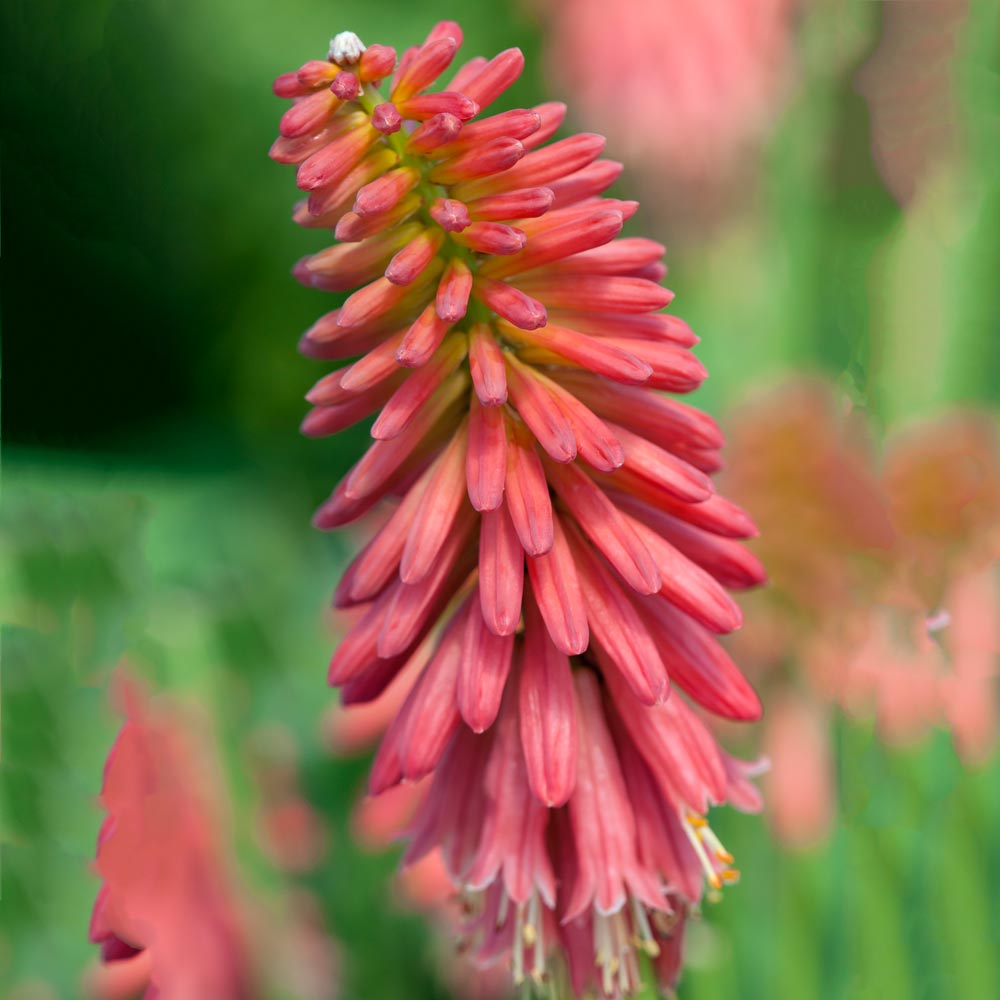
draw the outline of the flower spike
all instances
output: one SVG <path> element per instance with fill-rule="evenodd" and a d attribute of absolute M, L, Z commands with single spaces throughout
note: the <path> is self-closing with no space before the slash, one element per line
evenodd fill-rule
<path fill-rule="evenodd" d="M 712 419 L 668 395 L 693 391 L 707 374 L 691 350 L 699 341 L 683 321 L 662 311 L 674 296 L 663 286 L 662 244 L 620 233 L 638 203 L 600 197 L 622 172 L 596 134 L 552 140 L 567 114 L 564 104 L 492 111 L 525 64 L 518 49 L 466 62 L 440 87 L 463 39 L 458 24 L 442 22 L 397 61 L 394 49 L 338 34 L 326 63 L 314 60 L 275 81 L 275 93 L 291 100 L 271 156 L 296 166 L 298 185 L 310 195 L 294 216 L 300 224 L 332 231 L 337 243 L 295 265 L 294 276 L 309 286 L 352 294 L 303 336 L 302 351 L 312 357 L 357 359 L 316 383 L 304 432 L 323 435 L 373 415 L 372 444 L 315 517 L 321 529 L 351 523 L 381 502 L 395 506 L 343 575 L 334 602 L 359 613 L 330 662 L 329 682 L 343 687 L 344 705 L 373 706 L 389 723 L 370 775 L 372 794 L 426 778 L 409 836 L 408 864 L 436 849 L 467 905 L 466 945 L 478 964 L 508 962 L 514 981 L 546 982 L 554 965 L 577 994 L 616 1000 L 639 992 L 644 955 L 669 989 L 678 975 L 684 919 L 705 891 L 735 880 L 732 861 L 703 818 L 712 805 L 757 806 L 756 792 L 685 699 L 728 719 L 753 719 L 761 712 L 756 695 L 715 637 L 740 626 L 740 610 L 726 592 L 761 583 L 764 569 L 739 543 L 756 531 L 747 515 L 713 491 L 722 438 Z"/>

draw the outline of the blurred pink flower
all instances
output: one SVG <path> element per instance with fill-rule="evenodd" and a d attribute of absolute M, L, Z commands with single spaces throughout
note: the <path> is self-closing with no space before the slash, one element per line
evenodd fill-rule
<path fill-rule="evenodd" d="M 1000 666 L 1000 598 L 997 569 L 1000 558 L 1000 442 L 994 421 L 981 413 L 952 413 L 936 420 L 922 422 L 893 437 L 887 446 L 884 475 L 891 519 L 897 531 L 893 570 L 866 638 L 848 662 L 844 695 L 849 704 L 873 702 L 887 740 L 904 743 L 915 741 L 931 724 L 950 725 L 958 751 L 970 762 L 985 760 L 996 743 L 997 683 Z"/>
<path fill-rule="evenodd" d="M 653 203 L 674 215 L 695 209 L 699 214 L 718 210 L 719 202 L 733 196 L 753 159 L 752 155 L 770 129 L 784 103 L 793 73 L 792 28 L 799 0 L 630 0 L 612 9 L 602 0 L 533 0 L 547 28 L 547 64 L 556 88 L 572 96 L 582 114 L 604 132 L 633 166 Z"/>
<path fill-rule="evenodd" d="M 1000 448 L 993 419 L 983 414 L 955 413 L 916 425 L 890 439 L 881 463 L 874 458 L 862 417 L 839 403 L 835 389 L 817 379 L 797 379 L 757 398 L 735 414 L 726 487 L 753 512 L 763 532 L 754 545 L 771 570 L 771 587 L 747 598 L 747 626 L 730 641 L 742 664 L 770 690 L 765 742 L 773 768 L 768 780 L 771 823 L 786 842 L 804 846 L 818 840 L 834 814 L 832 761 L 825 734 L 830 707 L 836 704 L 855 716 L 875 715 L 879 734 L 888 744 L 913 744 L 933 726 L 949 727 L 958 752 L 969 763 L 983 761 L 995 746 L 1000 648 L 998 565 L 1000 558 Z"/>
<path fill-rule="evenodd" d="M 86 995 L 105 1000 L 123 1000 L 140 995 L 150 1000 L 238 1000 L 264 995 L 272 985 L 298 1000 L 334 1000 L 338 978 L 336 949 L 314 900 L 304 892 L 269 900 L 248 896 L 231 866 L 232 850 L 225 815 L 228 799 L 204 717 L 190 705 L 162 695 L 153 696 L 129 670 L 118 668 L 111 689 L 126 720 L 108 756 L 100 800 L 107 814 L 99 835 L 95 867 L 103 882 L 93 908 L 90 938 L 101 946 L 102 965 L 84 975 Z M 260 777 L 270 790 L 288 789 L 287 762 L 271 758 L 272 768 Z M 296 822 L 293 864 L 303 860 L 301 830 Z"/>
<path fill-rule="evenodd" d="M 198 1000 L 207 996 L 230 1000 L 252 996 L 253 977 L 246 928 L 235 896 L 222 829 L 220 782 L 212 770 L 212 759 L 189 711 L 163 698 L 152 698 L 137 680 L 122 670 L 114 678 L 114 692 L 126 719 L 108 758 L 100 800 L 107 814 L 98 839 L 96 869 L 104 881 L 94 907 L 89 937 L 99 945 L 105 963 L 123 961 L 145 952 L 149 981 L 145 996 L 173 1000 Z"/>
<path fill-rule="evenodd" d="M 822 842 L 828 833 L 835 811 L 835 795 L 832 750 L 830 745 L 828 708 L 814 698 L 789 691 L 774 692 L 770 700 L 765 726 L 764 752 L 771 765 L 765 784 L 768 805 L 767 816 L 779 839 L 787 845 L 802 849 L 812 847 Z"/>
<path fill-rule="evenodd" d="M 876 164 L 890 192 L 902 203 L 909 203 L 930 167 L 959 150 L 958 108 L 956 98 L 959 36 L 969 13 L 969 0 L 933 0 L 929 2 L 902 2 L 881 4 L 882 28 L 879 46 L 858 74 L 859 89 L 867 99 L 871 114 L 872 147 Z"/>
<path fill-rule="evenodd" d="M 853 609 L 866 609 L 890 562 L 895 535 L 864 419 L 844 405 L 830 385 L 819 378 L 799 377 L 762 392 L 732 413 L 728 465 L 721 478 L 729 491 L 753 512 L 762 534 L 751 544 L 768 567 L 769 586 L 746 597 L 747 625 L 731 640 L 742 662 L 754 673 L 781 668 L 791 650 L 797 652 L 828 630 L 840 632 Z"/>

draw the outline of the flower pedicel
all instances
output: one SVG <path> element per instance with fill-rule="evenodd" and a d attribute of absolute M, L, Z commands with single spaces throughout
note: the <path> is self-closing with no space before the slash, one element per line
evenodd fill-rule
<path fill-rule="evenodd" d="M 333 40 L 328 57 L 277 78 L 274 92 L 292 101 L 270 155 L 297 168 L 299 224 L 333 230 L 337 244 L 301 260 L 293 272 L 304 285 L 353 294 L 305 333 L 300 346 L 309 357 L 356 360 L 324 377 L 311 389 L 304 433 L 327 436 L 376 413 L 371 445 L 315 516 L 323 530 L 351 523 L 384 499 L 395 501 L 393 513 L 348 567 L 334 601 L 359 615 L 332 658 L 329 676 L 347 706 L 376 701 L 406 667 L 413 686 L 385 733 L 370 775 L 372 794 L 432 776 L 412 829 L 408 861 L 437 849 L 467 903 L 466 947 L 478 963 L 509 961 L 514 976 L 612 998 L 638 991 L 647 960 L 668 987 L 677 978 L 683 922 L 707 883 L 715 890 L 738 875 L 704 817 L 711 805 L 759 806 L 746 766 L 723 753 L 693 705 L 732 719 L 755 719 L 761 710 L 755 694 L 713 636 L 740 627 L 740 611 L 726 590 L 759 584 L 764 571 L 739 542 L 756 531 L 749 518 L 712 489 L 723 438 L 710 417 L 664 394 L 694 390 L 707 374 L 690 349 L 698 340 L 682 320 L 659 311 L 670 302 L 660 244 L 619 234 L 638 204 L 602 196 L 622 168 L 603 158 L 604 138 L 589 133 L 552 141 L 567 110 L 558 103 L 484 114 L 522 71 L 519 49 L 466 62 L 440 92 L 428 90 L 453 61 L 462 37 L 458 25 L 445 21 L 402 56 L 345 32 Z"/>

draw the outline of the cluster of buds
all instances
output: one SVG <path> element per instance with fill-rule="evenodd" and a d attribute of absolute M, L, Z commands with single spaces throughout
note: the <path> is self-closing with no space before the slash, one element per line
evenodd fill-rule
<path fill-rule="evenodd" d="M 444 21 L 397 62 L 393 49 L 338 34 L 326 59 L 278 77 L 274 92 L 292 101 L 270 155 L 297 168 L 299 224 L 333 230 L 337 243 L 300 261 L 293 273 L 309 287 L 353 293 L 305 333 L 300 348 L 312 358 L 358 359 L 322 378 L 310 392 L 305 434 L 328 435 L 375 414 L 371 445 L 316 514 L 324 530 L 354 522 L 386 499 L 392 512 L 346 570 L 334 601 L 355 616 L 329 667 L 346 706 L 396 705 L 372 767 L 371 793 L 422 782 L 407 860 L 438 851 L 466 905 L 465 947 L 479 964 L 508 961 L 516 981 L 567 981 L 575 995 L 628 996 L 639 990 L 647 961 L 667 986 L 677 978 L 683 922 L 704 894 L 738 878 L 730 857 L 704 818 L 714 805 L 758 808 L 748 768 L 718 747 L 701 711 L 743 721 L 760 715 L 758 698 L 714 637 L 740 626 L 741 611 L 726 590 L 760 583 L 762 567 L 739 543 L 756 532 L 748 515 L 713 491 L 722 437 L 710 417 L 666 394 L 693 391 L 707 374 L 691 350 L 698 340 L 682 320 L 659 311 L 670 302 L 660 243 L 619 234 L 638 204 L 602 196 L 623 168 L 601 157 L 604 138 L 587 133 L 551 142 L 567 110 L 557 102 L 481 116 L 520 75 L 524 57 L 515 49 L 465 63 L 442 92 L 427 90 L 451 65 L 462 38 L 459 26 Z"/>

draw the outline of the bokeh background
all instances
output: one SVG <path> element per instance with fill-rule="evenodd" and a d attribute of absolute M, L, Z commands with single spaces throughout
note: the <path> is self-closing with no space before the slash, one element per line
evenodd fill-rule
<path fill-rule="evenodd" d="M 294 963 L 315 973 L 271 991 L 281 997 L 409 998 L 458 996 L 445 934 L 432 931 L 393 876 L 397 852 L 357 843 L 350 812 L 364 789 L 365 756 L 334 757 L 325 663 L 335 635 L 327 598 L 357 538 L 313 532 L 309 514 L 364 447 L 366 426 L 317 443 L 298 437 L 304 393 L 322 370 L 295 352 L 298 335 L 337 299 L 294 284 L 290 264 L 324 245 L 322 234 L 291 225 L 292 174 L 266 158 L 281 108 L 269 89 L 275 75 L 325 52 L 326 39 L 343 28 L 403 50 L 444 16 L 462 21 L 467 55 L 521 46 L 528 61 L 509 106 L 565 99 L 573 128 L 611 132 L 608 154 L 627 163 L 616 193 L 645 200 L 634 230 L 666 242 L 675 307 L 704 339 L 697 351 L 712 374 L 696 401 L 722 420 L 796 371 L 823 375 L 876 437 L 958 403 L 988 410 L 1000 404 L 1000 17 L 994 0 L 866 2 L 731 0 L 703 33 L 684 20 L 683 4 L 665 3 L 654 67 L 616 51 L 636 36 L 628 21 L 648 4 L 621 0 L 597 37 L 581 34 L 587 0 L 460 3 L 443 0 L 199 0 L 13 0 L 2 7 L 3 160 L 4 484 L 0 579 L 4 625 L 0 994 L 15 1000 L 84 996 L 96 949 L 87 942 L 101 769 L 120 722 L 107 698 L 109 672 L 123 659 L 151 683 L 207 708 L 231 818 L 231 847 L 246 893 L 276 925 L 307 908 L 314 947 Z M 744 877 L 693 929 L 682 998 L 988 998 L 1000 996 L 1000 762 L 964 763 L 940 729 L 906 750 L 885 747 L 870 719 L 830 715 L 837 804 L 829 835 L 806 850 L 781 848 L 763 819 L 723 814 L 715 820 Z M 298 855 L 283 857 L 263 761 L 280 761 Z M 736 741 L 751 752 L 761 739 L 750 732 Z M 754 41 L 734 52 L 729 35 Z"/>

